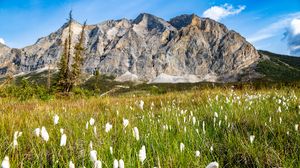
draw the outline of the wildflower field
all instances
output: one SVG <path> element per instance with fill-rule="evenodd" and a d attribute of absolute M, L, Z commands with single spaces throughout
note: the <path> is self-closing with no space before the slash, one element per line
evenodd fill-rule
<path fill-rule="evenodd" d="M 144 94 L 126 94 L 118 96 L 96 97 L 85 99 L 71 99 L 43 101 L 37 100 L 20 101 L 8 98 L 0 99 L 0 157 L 3 168 L 10 163 L 10 167 L 95 167 L 163 167 L 192 167 L 205 167 L 212 162 L 217 162 L 222 167 L 300 167 L 300 134 L 299 130 L 300 118 L 300 91 L 291 89 L 253 91 L 249 90 L 209 89 L 175 92 L 158 95 Z"/>

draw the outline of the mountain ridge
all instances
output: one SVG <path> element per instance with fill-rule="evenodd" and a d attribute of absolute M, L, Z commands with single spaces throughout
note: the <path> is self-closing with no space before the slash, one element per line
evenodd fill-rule
<path fill-rule="evenodd" d="M 143 13 L 133 20 L 124 19 L 104 21 L 98 24 L 88 25 L 85 34 L 86 38 L 85 47 L 86 48 L 83 68 L 84 72 L 92 74 L 95 71 L 100 71 L 101 74 L 113 75 L 117 77 L 127 74 L 132 74 L 137 76 L 139 81 L 149 82 L 154 80 L 162 74 L 166 74 L 172 76 L 184 76 L 193 75 L 197 77 L 199 82 L 207 79 L 207 76 L 213 76 L 213 82 L 219 81 L 223 82 L 243 80 L 249 80 L 240 78 L 240 73 L 244 73 L 243 71 L 251 72 L 252 76 L 260 76 L 252 69 L 261 57 L 256 50 L 246 39 L 236 32 L 229 29 L 224 25 L 208 18 L 202 18 L 194 14 L 188 15 L 181 15 L 173 18 L 168 21 L 150 14 Z M 47 36 L 38 39 L 35 44 L 19 49 L 13 49 L 4 47 L 0 47 L 0 73 L 4 75 L 11 70 L 14 74 L 30 72 L 43 68 L 49 65 L 56 67 L 60 57 L 62 49 L 62 43 L 66 37 L 69 24 L 64 24 L 61 28 Z M 72 21 L 73 44 L 76 42 L 81 29 L 81 24 L 76 21 Z"/>

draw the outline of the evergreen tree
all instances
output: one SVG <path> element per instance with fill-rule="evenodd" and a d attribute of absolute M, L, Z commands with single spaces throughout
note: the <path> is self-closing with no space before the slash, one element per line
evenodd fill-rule
<path fill-rule="evenodd" d="M 59 88 L 63 91 L 65 91 L 67 74 L 67 70 L 68 68 L 67 63 L 68 47 L 68 39 L 66 39 L 64 43 L 64 47 L 63 52 L 61 57 L 60 62 L 58 66 L 59 70 L 58 75 L 58 84 Z"/>
<path fill-rule="evenodd" d="M 69 28 L 68 33 L 68 43 L 67 47 L 68 45 L 67 56 L 67 66 L 66 71 L 65 86 L 63 91 L 65 92 L 69 92 L 71 90 L 72 86 L 71 74 L 70 67 L 71 59 L 72 55 L 71 54 L 72 38 L 72 23 L 73 19 L 72 14 L 72 9 L 69 14 L 68 24 Z"/>
<path fill-rule="evenodd" d="M 73 62 L 72 67 L 72 81 L 71 81 L 74 86 L 78 85 L 80 78 L 81 72 L 81 68 L 83 63 L 84 45 L 84 35 L 86 26 L 86 22 L 85 20 L 83 27 L 82 25 L 82 30 L 80 35 L 79 42 L 75 45 L 75 49 Z"/>
<path fill-rule="evenodd" d="M 65 41 L 64 44 L 64 50 L 62 55 L 61 58 L 59 66 L 59 72 L 58 76 L 59 80 L 58 81 L 58 85 L 63 92 L 70 92 L 74 85 L 78 85 L 79 79 L 81 72 L 81 68 L 83 60 L 84 48 L 84 34 L 86 26 L 86 21 L 84 24 L 80 35 L 79 42 L 75 45 L 74 52 L 74 58 L 72 58 L 71 47 L 72 49 L 72 23 L 73 21 L 72 12 L 71 10 L 69 14 L 68 25 L 68 36 Z"/>
<path fill-rule="evenodd" d="M 69 92 L 70 90 L 71 81 L 70 67 L 71 56 L 72 34 L 72 23 L 73 19 L 72 15 L 72 11 L 71 10 L 69 14 L 68 25 L 68 37 L 65 39 L 63 52 L 61 57 L 60 62 L 58 66 L 59 70 L 58 77 L 58 86 L 61 91 L 65 92 Z"/>

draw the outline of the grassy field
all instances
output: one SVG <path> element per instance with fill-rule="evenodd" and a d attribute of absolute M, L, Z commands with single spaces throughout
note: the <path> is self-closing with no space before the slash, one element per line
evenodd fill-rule
<path fill-rule="evenodd" d="M 209 162 L 217 161 L 221 167 L 300 167 L 300 132 L 296 128 L 300 122 L 300 93 L 299 89 L 263 90 L 256 91 L 246 90 L 236 90 L 216 88 L 175 92 L 152 95 L 148 93 L 134 94 L 128 94 L 98 98 L 53 100 L 47 101 L 36 100 L 20 101 L 8 98 L 0 99 L 0 159 L 9 156 L 11 167 L 68 167 L 71 160 L 78 167 L 94 167 L 89 154 L 93 150 L 97 151 L 97 160 L 101 161 L 103 167 L 113 167 L 114 160 L 123 160 L 126 167 L 205 167 Z M 50 137 L 47 142 L 40 136 L 35 136 L 34 129 L 45 127 Z M 144 144 L 146 151 L 146 158 L 142 163 L 139 156 L 139 152 Z M 60 146 L 62 127 L 67 138 L 65 146 Z M 139 141 L 133 133 L 135 126 L 139 132 Z M 54 115 L 59 117 L 58 124 L 54 124 Z M 128 127 L 123 125 L 124 118 L 129 121 Z M 89 122 L 91 118 L 95 120 L 94 124 Z M 23 133 L 18 133 L 14 136 L 16 130 Z M 141 101 L 145 102 L 143 107 Z"/>

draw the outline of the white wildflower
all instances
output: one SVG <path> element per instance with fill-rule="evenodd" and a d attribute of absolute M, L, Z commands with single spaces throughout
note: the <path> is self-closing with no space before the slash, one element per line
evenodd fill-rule
<path fill-rule="evenodd" d="M 75 166 L 73 162 L 71 160 L 69 163 L 69 168 L 75 168 Z"/>
<path fill-rule="evenodd" d="M 113 147 L 111 145 L 109 149 L 110 149 L 110 154 L 113 155 Z"/>
<path fill-rule="evenodd" d="M 49 135 L 45 127 L 43 126 L 41 129 L 41 136 L 43 139 L 43 140 L 47 142 L 49 139 Z"/>
<path fill-rule="evenodd" d="M 105 126 L 105 132 L 107 133 L 112 129 L 112 125 L 109 123 L 108 122 Z"/>
<path fill-rule="evenodd" d="M 86 125 L 86 130 L 87 130 L 89 126 L 89 122 L 87 122 Z"/>
<path fill-rule="evenodd" d="M 255 136 L 254 135 L 250 135 L 250 143 L 252 144 L 255 138 Z"/>
<path fill-rule="evenodd" d="M 214 117 L 218 118 L 218 113 L 216 112 L 214 112 Z"/>
<path fill-rule="evenodd" d="M 22 132 L 16 131 L 15 133 L 14 131 L 13 144 L 13 148 L 16 148 L 18 145 L 18 140 L 17 142 L 18 138 L 22 135 Z"/>
<path fill-rule="evenodd" d="M 113 163 L 113 168 L 118 168 L 119 167 L 119 163 L 118 160 L 115 159 Z"/>
<path fill-rule="evenodd" d="M 90 118 L 89 123 L 92 127 L 95 123 L 95 119 L 94 118 Z"/>
<path fill-rule="evenodd" d="M 5 156 L 1 164 L 1 168 L 10 168 L 9 157 L 7 156 Z"/>
<path fill-rule="evenodd" d="M 144 108 L 144 101 L 142 100 L 141 99 L 139 103 L 139 107 L 142 111 Z"/>
<path fill-rule="evenodd" d="M 218 168 L 219 166 L 220 165 L 216 162 L 212 162 L 210 163 L 205 167 L 208 168 Z"/>
<path fill-rule="evenodd" d="M 96 150 L 92 150 L 91 152 L 90 150 L 90 158 L 92 162 L 96 162 L 97 160 L 97 151 Z"/>
<path fill-rule="evenodd" d="M 213 120 L 213 125 L 215 128 L 216 118 L 217 117 L 214 117 Z"/>
<path fill-rule="evenodd" d="M 66 142 L 67 138 L 66 134 L 62 134 L 60 142 L 60 146 L 66 146 Z"/>
<path fill-rule="evenodd" d="M 197 157 L 200 157 L 200 151 L 197 150 L 195 153 L 196 158 Z"/>
<path fill-rule="evenodd" d="M 279 124 L 283 123 L 282 122 L 282 118 L 280 116 L 279 120 Z"/>
<path fill-rule="evenodd" d="M 96 160 L 94 163 L 94 168 L 102 168 L 102 162 L 100 160 Z"/>
<path fill-rule="evenodd" d="M 54 121 L 54 125 L 57 125 L 59 120 L 59 116 L 57 115 L 55 115 L 53 119 Z"/>
<path fill-rule="evenodd" d="M 40 135 L 41 129 L 39 128 L 37 128 L 33 131 L 35 136 L 39 137 Z"/>
<path fill-rule="evenodd" d="M 123 160 L 121 158 L 119 161 L 119 168 L 125 168 L 125 165 Z"/>
<path fill-rule="evenodd" d="M 89 146 L 92 151 L 93 149 L 93 143 L 94 142 L 90 141 Z"/>
<path fill-rule="evenodd" d="M 123 125 L 125 129 L 129 124 L 129 120 L 124 118 L 123 119 Z"/>
<path fill-rule="evenodd" d="M 278 113 L 281 113 L 282 112 L 281 107 L 280 105 L 277 110 Z"/>
<path fill-rule="evenodd" d="M 96 136 L 97 134 L 97 129 L 95 125 L 93 128 L 94 135 Z"/>
<path fill-rule="evenodd" d="M 193 125 L 197 124 L 196 123 L 196 117 L 193 117 L 192 120 Z"/>
<path fill-rule="evenodd" d="M 139 141 L 139 131 L 137 127 L 134 127 L 133 130 L 133 136 L 137 139 L 135 140 Z"/>
<path fill-rule="evenodd" d="M 183 151 L 185 147 L 186 146 L 182 143 L 180 143 L 180 151 L 183 152 Z"/>
<path fill-rule="evenodd" d="M 139 152 L 139 159 L 142 163 L 143 164 L 146 158 L 146 149 L 144 145 L 143 145 Z"/>

